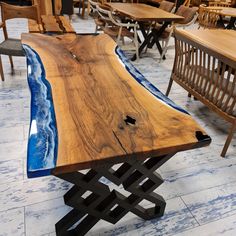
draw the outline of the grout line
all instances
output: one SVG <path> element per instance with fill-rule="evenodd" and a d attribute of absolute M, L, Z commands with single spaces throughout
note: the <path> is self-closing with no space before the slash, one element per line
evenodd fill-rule
<path fill-rule="evenodd" d="M 190 209 L 189 206 L 185 203 L 184 199 L 180 196 L 180 198 L 190 213 L 195 220 L 199 226 L 201 225 Z"/>
<path fill-rule="evenodd" d="M 41 203 L 48 202 L 54 200 L 61 199 L 62 198 L 63 200 L 64 193 L 61 197 L 51 198 L 53 199 L 48 199 L 43 201 L 37 202 L 30 204 L 17 207 L 10 208 L 2 211 L 0 211 L 0 214 L 5 212 L 8 211 L 17 209 L 24 208 L 30 206 L 36 205 Z M 65 206 L 67 206 L 66 203 Z"/>
<path fill-rule="evenodd" d="M 215 222 L 226 219 L 235 215 L 236 215 L 236 211 L 235 214 L 230 215 L 228 216 L 213 220 L 203 224 L 201 224 L 198 226 L 196 226 L 192 228 L 186 229 L 182 231 L 178 232 L 178 234 L 185 232 L 187 232 L 193 229 L 198 228 L 203 226 L 208 225 Z"/>
<path fill-rule="evenodd" d="M 26 236 L 26 220 L 25 207 L 24 208 L 24 235 Z"/>

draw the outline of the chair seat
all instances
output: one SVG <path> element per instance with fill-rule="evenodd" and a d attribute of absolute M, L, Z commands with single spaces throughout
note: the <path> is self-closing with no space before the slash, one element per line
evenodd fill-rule
<path fill-rule="evenodd" d="M 0 44 L 0 54 L 14 56 L 23 56 L 25 55 L 21 44 L 21 40 L 19 39 L 12 39 L 10 38 L 6 40 L 1 43 Z"/>
<path fill-rule="evenodd" d="M 159 38 L 163 39 L 167 39 L 172 31 L 172 29 L 173 28 L 169 27 L 167 28 L 166 28 L 160 36 Z M 157 25 L 156 24 L 155 29 L 159 31 L 161 27 L 161 25 Z"/>
<path fill-rule="evenodd" d="M 94 20 L 96 25 L 102 27 L 103 25 L 104 27 L 106 23 L 103 19 L 99 18 L 95 18 Z"/>
<path fill-rule="evenodd" d="M 117 37 L 119 32 L 119 28 L 121 27 L 111 26 L 113 27 L 105 27 L 104 29 L 104 33 L 105 33 L 111 36 L 112 37 Z M 121 36 L 131 37 L 132 38 L 134 37 L 134 33 L 129 31 L 128 29 L 124 28 L 122 28 Z"/>

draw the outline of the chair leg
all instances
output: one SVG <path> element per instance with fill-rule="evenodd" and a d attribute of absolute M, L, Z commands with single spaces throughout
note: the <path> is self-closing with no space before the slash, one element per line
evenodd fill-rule
<path fill-rule="evenodd" d="M 0 72 L 2 81 L 4 81 L 5 80 L 4 76 L 2 63 L 1 56 L 0 57 Z"/>
<path fill-rule="evenodd" d="M 9 56 L 9 60 L 11 65 L 11 71 L 13 75 L 14 67 L 12 56 Z"/>
<path fill-rule="evenodd" d="M 167 90 L 165 95 L 168 96 L 170 92 L 173 82 L 173 80 L 174 79 L 170 78 Z"/>
<path fill-rule="evenodd" d="M 136 26 L 134 29 L 134 41 L 136 52 L 136 58 L 138 61 L 139 57 L 139 49 L 138 36 Z"/>
<path fill-rule="evenodd" d="M 231 128 L 230 130 L 226 141 L 221 154 L 222 157 L 225 157 L 227 150 L 230 144 L 233 137 L 234 132 L 236 129 L 236 123 L 234 123 Z"/>
<path fill-rule="evenodd" d="M 85 4 L 84 0 L 82 0 L 82 12 L 81 15 L 83 19 L 85 15 Z"/>

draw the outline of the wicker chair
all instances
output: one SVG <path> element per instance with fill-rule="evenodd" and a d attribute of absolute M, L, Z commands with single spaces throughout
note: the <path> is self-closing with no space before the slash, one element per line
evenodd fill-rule
<path fill-rule="evenodd" d="M 16 6 L 7 4 L 2 2 L 1 5 L 1 9 L 2 23 L 0 24 L 0 28 L 3 28 L 4 37 L 5 39 L 4 41 L 0 43 L 0 72 L 2 80 L 3 82 L 4 80 L 4 76 L 1 55 L 8 55 L 10 61 L 12 72 L 14 67 L 13 63 L 12 56 L 25 56 L 22 47 L 20 39 L 18 39 L 8 38 L 7 30 L 6 25 L 6 21 L 10 19 L 19 18 L 25 18 L 32 19 L 38 22 L 39 23 L 41 22 L 39 13 L 37 5 L 29 6 Z"/>

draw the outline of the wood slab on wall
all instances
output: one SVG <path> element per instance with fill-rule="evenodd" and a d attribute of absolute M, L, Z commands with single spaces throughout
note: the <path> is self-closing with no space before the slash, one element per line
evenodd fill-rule
<path fill-rule="evenodd" d="M 56 15 L 60 15 L 62 4 L 61 5 L 61 0 L 32 0 L 33 4 L 37 4 L 39 7 L 40 11 L 40 15 L 53 15 L 53 8 Z"/>

